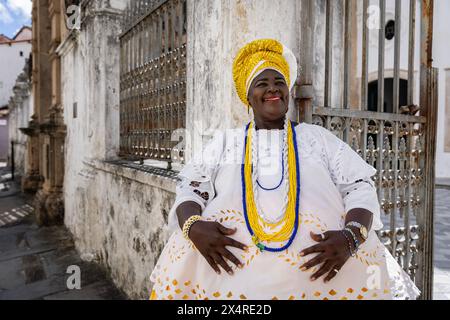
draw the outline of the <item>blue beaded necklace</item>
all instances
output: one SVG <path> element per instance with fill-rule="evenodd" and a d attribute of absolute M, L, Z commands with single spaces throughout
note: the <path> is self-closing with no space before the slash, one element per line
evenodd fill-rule
<path fill-rule="evenodd" d="M 256 181 L 258 186 L 262 189 L 266 191 L 272 191 L 278 189 L 281 185 L 284 179 L 284 160 L 283 155 L 284 157 L 284 153 L 283 151 L 281 155 L 282 167 L 282 175 L 281 179 L 279 183 L 276 187 L 272 188 L 266 188 L 261 185 L 257 179 Z M 252 166 L 252 171 L 253 169 L 253 164 Z"/>
<path fill-rule="evenodd" d="M 295 153 L 297 176 L 296 201 L 295 208 L 295 221 L 293 233 L 285 245 L 279 248 L 275 248 L 269 247 L 261 243 L 257 245 L 260 251 L 279 252 L 286 250 L 292 243 L 295 237 L 298 230 L 299 212 L 300 183 L 299 157 L 298 154 L 297 141 L 295 131 L 293 133 L 293 141 Z M 245 131 L 244 146 L 243 159 L 241 167 L 241 174 L 242 194 L 243 208 L 246 225 L 249 232 L 252 237 L 255 235 L 250 225 L 247 212 L 246 193 L 244 174 L 245 162 L 245 152 L 247 144 L 248 128 L 249 130 L 250 122 L 246 127 Z M 294 127 L 291 121 L 292 129 Z"/>

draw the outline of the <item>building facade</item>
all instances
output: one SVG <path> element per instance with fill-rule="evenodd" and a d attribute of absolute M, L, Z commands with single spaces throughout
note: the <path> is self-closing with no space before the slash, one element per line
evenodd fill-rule
<path fill-rule="evenodd" d="M 15 82 L 25 65 L 26 59 L 30 56 L 31 48 L 31 28 L 27 26 L 23 26 L 12 39 L 0 34 L 0 107 L 1 111 L 0 128 L 0 160 L 4 161 L 8 161 L 11 150 L 9 140 L 13 139 L 9 135 L 10 130 L 9 129 L 8 116 L 9 110 L 8 106 L 10 97 L 14 94 L 13 89 L 15 85 Z"/>
<path fill-rule="evenodd" d="M 435 1 L 435 37 L 433 45 L 434 57 L 434 64 L 439 70 L 439 89 L 440 91 L 438 104 L 439 108 L 438 112 L 436 162 L 436 176 L 440 178 L 450 178 L 450 58 L 448 54 L 448 46 L 446 43 L 449 36 L 450 38 L 450 31 L 448 25 L 447 13 L 450 12 L 450 3 L 447 1 Z"/>
<path fill-rule="evenodd" d="M 11 40 L 4 35 L 0 35 L 0 70 L 2 70 L 0 77 L 0 106 L 2 107 L 8 104 L 10 98 L 13 94 L 13 89 L 17 76 L 21 73 L 25 63 L 25 61 L 29 56 L 31 52 L 31 28 L 27 26 L 23 26 Z"/>
<path fill-rule="evenodd" d="M 10 98 L 8 107 L 9 109 L 9 142 L 11 146 L 8 151 L 8 157 L 10 165 L 14 164 L 14 173 L 16 177 L 18 176 L 23 177 L 27 166 L 28 154 L 28 149 L 27 144 L 28 140 L 27 135 L 23 132 L 27 127 L 33 113 L 33 99 L 31 81 L 31 59 L 27 59 L 23 70 L 19 75 L 13 88 L 14 95 Z"/>

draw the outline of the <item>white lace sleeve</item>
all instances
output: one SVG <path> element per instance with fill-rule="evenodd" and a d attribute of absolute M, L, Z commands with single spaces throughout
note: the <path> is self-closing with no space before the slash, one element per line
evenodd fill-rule
<path fill-rule="evenodd" d="M 317 126 L 324 142 L 324 149 L 327 154 L 328 164 L 331 177 L 338 189 L 343 199 L 345 210 L 346 213 L 355 208 L 362 208 L 368 210 L 373 213 L 372 230 L 380 230 L 383 226 L 380 216 L 380 206 L 375 186 L 371 177 L 376 173 L 376 169 L 367 163 L 347 144 L 338 138 L 327 129 Z"/>
<path fill-rule="evenodd" d="M 178 180 L 176 186 L 176 199 L 168 215 L 168 223 L 169 231 L 172 232 L 179 228 L 178 218 L 176 214 L 176 210 L 179 205 L 184 202 L 191 201 L 195 202 L 201 206 L 202 212 L 215 196 L 214 183 L 217 170 L 223 150 L 223 132 L 217 131 L 209 142 L 205 146 L 202 151 L 196 154 L 183 168 L 178 175 Z"/>

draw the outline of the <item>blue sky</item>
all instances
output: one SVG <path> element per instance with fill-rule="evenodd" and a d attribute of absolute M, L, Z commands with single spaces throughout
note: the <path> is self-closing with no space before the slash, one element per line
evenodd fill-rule
<path fill-rule="evenodd" d="M 12 38 L 20 28 L 24 25 L 31 26 L 31 12 L 32 4 L 31 0 L 0 0 L 0 33 Z"/>

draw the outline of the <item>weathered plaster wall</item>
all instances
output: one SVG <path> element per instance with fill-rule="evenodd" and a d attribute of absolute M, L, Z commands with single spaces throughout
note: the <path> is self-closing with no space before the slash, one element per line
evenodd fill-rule
<path fill-rule="evenodd" d="M 101 265 L 108 269 L 116 285 L 132 298 L 147 298 L 150 289 L 149 276 L 168 235 L 165 228 L 168 211 L 173 200 L 175 185 L 173 181 L 103 162 L 117 157 L 119 138 L 119 41 L 121 13 L 123 2 L 110 3 L 101 1 L 91 1 L 86 12 L 87 17 L 79 32 L 74 31 L 58 50 L 62 58 L 62 90 L 65 122 L 67 127 L 65 158 L 66 165 L 64 187 L 65 209 L 65 223 L 73 234 L 77 248 L 85 259 L 94 259 Z"/>
<path fill-rule="evenodd" d="M 433 66 L 439 69 L 439 77 L 438 82 L 439 86 L 438 109 L 438 117 L 436 149 L 436 177 L 445 178 L 450 178 L 450 89 L 450 56 L 448 53 L 448 40 L 450 37 L 450 31 L 448 15 L 450 11 L 450 1 L 435 1 L 434 35 L 433 46 L 433 58 L 434 56 Z"/>
<path fill-rule="evenodd" d="M 14 142 L 14 161 L 15 175 L 22 176 L 25 174 L 27 149 L 27 138 L 24 134 L 20 132 L 19 128 L 27 127 L 30 116 L 30 110 L 32 110 L 32 97 L 28 96 L 21 101 L 19 105 L 10 112 L 9 119 L 9 140 Z M 11 151 L 9 150 L 8 158 L 11 160 Z"/>
<path fill-rule="evenodd" d="M 31 93 L 31 84 L 23 71 L 18 77 L 13 90 L 14 94 L 10 99 L 9 104 L 9 142 L 14 142 L 14 163 L 15 175 L 20 176 L 24 176 L 25 172 L 27 157 L 27 136 L 20 131 L 19 128 L 23 128 L 28 126 L 28 121 L 30 121 L 33 110 L 33 96 Z M 11 162 L 11 149 L 8 144 L 8 158 Z"/>
<path fill-rule="evenodd" d="M 31 45 L 30 41 L 18 42 L 4 43 L 0 44 L 0 71 L 1 69 L 0 78 L 0 106 L 7 105 L 10 98 L 13 94 L 13 87 L 18 76 L 21 72 L 25 64 L 25 59 L 29 57 L 31 50 Z M 19 55 L 21 51 L 23 55 Z"/>
<path fill-rule="evenodd" d="M 238 51 L 245 44 L 253 40 L 261 38 L 274 38 L 279 40 L 291 49 L 298 58 L 300 47 L 300 1 L 294 0 L 275 1 L 267 0 L 197 0 L 188 2 L 188 38 L 187 53 L 188 57 L 187 68 L 188 77 L 187 82 L 187 113 L 186 126 L 192 140 L 187 139 L 186 146 L 187 153 L 185 157 L 190 158 L 189 151 L 196 152 L 200 146 L 192 141 L 200 136 L 200 127 L 205 130 L 204 134 L 210 135 L 212 130 L 239 127 L 252 118 L 252 113 L 247 114 L 247 109 L 238 98 L 234 88 L 232 76 L 232 62 Z M 291 119 L 295 119 L 296 111 L 291 100 L 289 115 Z"/>
<path fill-rule="evenodd" d="M 148 298 L 151 286 L 149 279 L 152 269 L 156 262 L 169 235 L 166 228 L 168 211 L 174 200 L 174 185 L 173 181 L 134 170 L 98 161 L 83 161 L 84 168 L 73 178 L 77 181 L 77 185 L 66 189 L 66 217 L 65 222 L 74 235 L 76 244 L 83 257 L 87 259 L 93 258 L 108 270 L 117 286 L 123 290 L 130 298 L 139 299 L 144 299 Z"/>

